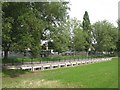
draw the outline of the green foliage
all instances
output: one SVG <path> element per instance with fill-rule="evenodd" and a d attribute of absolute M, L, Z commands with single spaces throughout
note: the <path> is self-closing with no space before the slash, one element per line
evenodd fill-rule
<path fill-rule="evenodd" d="M 76 20 L 75 18 L 72 22 L 74 23 L 72 23 L 73 29 L 73 34 L 74 32 L 73 38 L 73 42 L 75 51 L 83 51 L 87 48 L 85 47 L 89 45 L 87 41 L 86 40 L 87 36 L 88 38 L 88 34 L 86 32 L 85 33 L 81 27 L 81 22 Z"/>
<path fill-rule="evenodd" d="M 67 25 L 69 25 L 69 21 L 62 23 L 59 27 L 58 26 L 52 34 L 52 37 L 51 37 L 53 41 L 54 48 L 53 49 L 58 52 L 63 52 L 67 50 L 69 50 L 70 42 L 70 29 L 68 28 L 71 28 Z"/>
<path fill-rule="evenodd" d="M 3 28 L 4 32 L 1 34 L 3 34 L 2 37 L 3 43 L 8 44 L 6 43 L 11 43 L 11 36 L 12 28 L 13 18 L 12 17 L 8 17 L 7 19 L 6 17 L 3 23 Z M 3 45 L 3 47 L 4 47 L 4 46 Z"/>
<path fill-rule="evenodd" d="M 3 30 L 2 31 L 3 35 L 2 36 L 2 45 L 3 49 L 5 52 L 5 57 L 9 56 L 8 55 L 8 51 L 24 52 L 24 53 L 30 50 L 33 57 L 38 57 L 40 53 L 40 52 L 43 48 L 41 47 L 46 47 L 41 45 L 41 40 L 46 40 L 50 41 L 52 40 L 54 41 L 48 43 L 48 48 L 50 49 L 54 49 L 54 51 L 61 52 L 72 50 L 71 48 L 72 48 L 76 51 L 88 51 L 88 49 L 92 47 L 92 45 L 93 37 L 97 42 L 97 44 L 93 47 L 98 51 L 112 51 L 116 50 L 117 34 L 117 28 L 116 28 L 108 22 L 105 21 L 101 22 L 96 22 L 93 26 L 93 30 L 90 22 L 88 13 L 86 10 L 83 17 L 83 21 L 82 23 L 76 19 L 70 20 L 67 12 L 69 9 L 68 4 L 70 3 L 66 2 L 23 2 L 25 3 L 19 2 L 3 2 L 2 5 Z M 119 23 L 118 21 L 118 26 L 120 26 Z"/>
<path fill-rule="evenodd" d="M 102 21 L 100 22 L 101 21 L 97 22 L 93 25 L 94 27 L 93 33 L 95 40 L 96 38 L 97 44 L 95 46 L 96 51 L 112 51 L 116 49 L 117 37 L 118 39 L 117 35 L 118 31 L 112 24 L 107 21 Z"/>
<path fill-rule="evenodd" d="M 30 12 L 28 12 L 18 17 L 18 22 L 21 26 L 18 27 L 18 31 L 19 30 L 17 34 L 18 34 L 16 40 L 16 41 L 18 45 L 18 49 L 16 45 L 16 47 L 18 50 L 19 51 L 25 52 L 29 47 L 32 52 L 32 55 L 36 57 L 39 53 L 41 48 L 40 44 L 41 36 L 41 32 L 43 31 L 44 27 L 44 22 L 40 19 L 37 18 L 32 11 Z"/>
<path fill-rule="evenodd" d="M 92 29 L 90 21 L 89 16 L 87 11 L 85 11 L 85 13 L 83 17 L 82 27 L 83 29 L 88 35 L 87 36 L 89 37 L 86 37 L 86 41 L 88 42 L 88 46 L 87 44 L 86 49 L 87 52 L 89 48 L 92 48 L 92 38 L 91 31 Z"/>
<path fill-rule="evenodd" d="M 5 2 L 1 5 L 3 5 L 2 12 L 3 10 L 3 41 L 2 46 L 4 47 L 4 51 L 6 47 L 7 48 L 5 54 L 9 53 L 7 52 L 9 51 L 26 52 L 28 48 L 31 50 L 33 57 L 37 57 L 38 56 L 41 49 L 41 44 L 40 42 L 42 38 L 47 39 L 45 38 L 44 38 L 43 33 L 47 30 L 52 31 L 52 28 L 56 26 L 57 24 L 58 26 L 62 23 L 61 22 L 65 21 L 67 13 L 68 6 L 66 5 L 69 3 L 55 2 L 23 2 Z M 7 56 L 7 55 L 4 56 L 8 57 Z"/>
<path fill-rule="evenodd" d="M 84 30 L 90 33 L 91 27 L 91 25 L 88 13 L 86 10 L 85 13 L 83 17 L 83 24 L 82 22 L 83 26 L 83 30 Z"/>
<path fill-rule="evenodd" d="M 5 52 L 5 57 L 4 57 L 5 59 L 8 55 L 8 53 L 7 53 L 9 49 L 10 48 L 13 41 L 12 42 L 12 37 L 13 37 L 11 33 L 12 33 L 12 27 L 13 29 L 12 23 L 13 25 L 14 19 L 11 17 L 6 17 L 8 18 L 3 18 L 3 23 L 2 21 L 3 25 L 3 26 L 2 30 L 3 28 L 2 33 L 2 47 Z"/>

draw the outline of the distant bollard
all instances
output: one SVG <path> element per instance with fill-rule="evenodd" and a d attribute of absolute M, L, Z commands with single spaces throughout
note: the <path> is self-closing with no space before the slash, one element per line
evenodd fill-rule
<path fill-rule="evenodd" d="M 35 69 L 32 65 L 31 71 L 35 71 Z"/>
<path fill-rule="evenodd" d="M 41 70 L 44 70 L 44 67 L 42 65 Z"/>
<path fill-rule="evenodd" d="M 53 69 L 53 67 L 54 66 L 50 65 L 50 69 Z"/>
<path fill-rule="evenodd" d="M 58 64 L 58 68 L 60 68 L 60 64 Z"/>

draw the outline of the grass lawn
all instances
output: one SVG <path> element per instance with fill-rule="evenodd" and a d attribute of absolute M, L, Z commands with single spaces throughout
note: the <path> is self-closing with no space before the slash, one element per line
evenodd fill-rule
<path fill-rule="evenodd" d="M 5 88 L 117 88 L 118 86 L 118 61 L 117 59 L 113 59 L 113 60 L 108 62 L 104 62 L 93 64 L 78 66 L 76 67 L 62 68 L 50 70 L 40 71 L 32 72 L 24 71 L 14 70 L 16 71 L 10 70 L 3 70 L 2 77 L 3 75 L 2 87 Z"/>

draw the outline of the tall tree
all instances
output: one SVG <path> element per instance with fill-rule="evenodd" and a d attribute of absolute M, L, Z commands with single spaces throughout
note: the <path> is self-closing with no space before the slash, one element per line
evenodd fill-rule
<path fill-rule="evenodd" d="M 85 31 L 88 35 L 88 37 L 86 37 L 86 41 L 87 41 L 89 45 L 86 46 L 86 51 L 89 51 L 89 48 L 92 48 L 92 39 L 91 30 L 92 30 L 90 21 L 89 16 L 87 11 L 85 11 L 85 13 L 83 17 L 82 28 L 83 26 L 84 33 Z"/>
<path fill-rule="evenodd" d="M 88 13 L 86 10 L 85 13 L 83 17 L 83 24 L 82 22 L 83 26 L 83 30 L 89 33 L 91 32 L 91 25 Z"/>

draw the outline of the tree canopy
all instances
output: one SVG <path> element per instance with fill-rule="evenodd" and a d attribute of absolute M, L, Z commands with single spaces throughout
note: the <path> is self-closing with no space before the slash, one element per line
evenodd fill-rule
<path fill-rule="evenodd" d="M 116 49 L 117 37 L 118 39 L 117 35 L 118 31 L 116 27 L 115 27 L 110 23 L 109 22 L 104 20 L 105 21 L 100 21 L 96 22 L 93 26 L 94 27 L 93 32 L 94 37 L 97 43 L 96 42 L 95 49 L 98 51 L 112 51 Z"/>
<path fill-rule="evenodd" d="M 4 58 L 8 58 L 8 51 L 20 52 L 24 52 L 24 53 L 30 50 L 31 54 L 34 58 L 39 56 L 42 49 L 46 49 L 45 46 L 42 46 L 41 41 L 44 40 L 48 40 L 48 48 L 61 53 L 69 50 L 80 51 L 86 51 L 88 52 L 90 48 L 94 47 L 96 51 L 101 51 L 99 52 L 108 51 L 113 51 L 117 49 L 116 45 L 117 41 L 117 33 L 119 28 L 120 30 L 120 21 L 118 21 L 118 29 L 112 25 L 112 24 L 107 21 L 99 21 L 91 25 L 88 13 L 86 10 L 83 18 L 83 22 L 80 21 L 74 18 L 74 19 L 69 18 L 68 11 L 70 9 L 68 5 L 70 3 L 66 2 L 62 2 L 57 2 L 10 2 L 6 2 L 2 3 L 2 25 L 3 23 L 2 30 L 2 45 L 4 53 Z M 97 43 L 93 43 L 94 40 Z"/>
<path fill-rule="evenodd" d="M 53 27 L 57 27 L 58 26 L 64 21 L 65 21 L 67 14 L 67 9 L 69 9 L 67 5 L 67 3 L 63 2 L 36 2 L 38 3 L 32 2 L 4 2 L 2 5 L 3 17 L 2 15 L 3 21 L 3 34 L 2 38 L 3 42 L 2 44 L 5 56 L 6 57 L 7 57 L 8 51 L 12 50 L 16 51 L 27 52 L 25 51 L 29 48 L 31 50 L 31 54 L 35 57 L 38 55 L 41 49 L 41 45 L 40 43 L 41 39 L 45 38 L 45 36 L 43 35 L 46 30 L 53 31 Z"/>
<path fill-rule="evenodd" d="M 85 47 L 88 46 L 88 41 L 87 43 L 86 39 L 88 36 L 88 34 L 83 30 L 82 26 L 81 21 L 80 21 L 75 18 L 70 22 L 72 22 L 73 36 L 73 41 L 74 47 L 73 47 L 75 51 L 83 51 L 87 48 Z"/>

